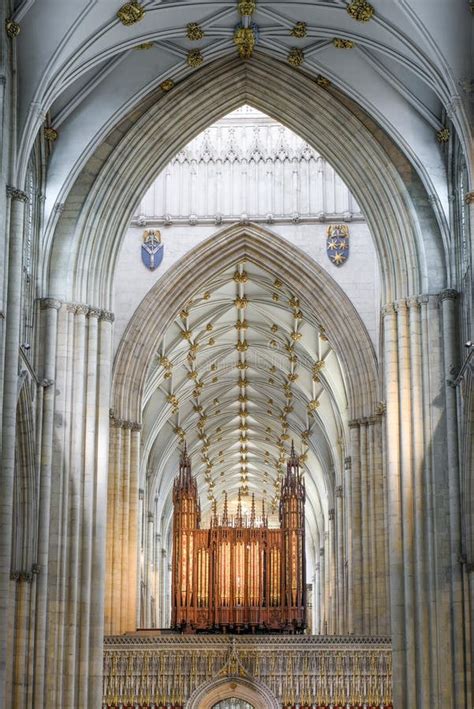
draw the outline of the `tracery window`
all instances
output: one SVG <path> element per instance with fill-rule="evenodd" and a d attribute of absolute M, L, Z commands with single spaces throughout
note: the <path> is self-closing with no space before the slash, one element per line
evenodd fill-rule
<path fill-rule="evenodd" d="M 233 697 L 221 701 L 214 705 L 213 705 L 212 709 L 254 709 L 253 705 L 243 700 Z"/>

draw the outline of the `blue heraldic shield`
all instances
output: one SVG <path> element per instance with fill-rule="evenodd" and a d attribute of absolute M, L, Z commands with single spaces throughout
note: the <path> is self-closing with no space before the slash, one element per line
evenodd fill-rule
<path fill-rule="evenodd" d="M 334 265 L 340 267 L 349 259 L 349 229 L 347 225 L 329 225 L 327 232 L 327 238 L 326 251 L 329 258 Z"/>
<path fill-rule="evenodd" d="M 143 263 L 150 271 L 154 271 L 162 263 L 164 252 L 164 246 L 161 242 L 161 234 L 159 230 L 145 230 L 143 238 L 143 242 L 141 249 L 142 259 Z"/>

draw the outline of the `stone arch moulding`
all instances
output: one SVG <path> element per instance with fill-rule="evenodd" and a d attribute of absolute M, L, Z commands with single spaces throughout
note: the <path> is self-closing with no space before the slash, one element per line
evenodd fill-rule
<path fill-rule="evenodd" d="M 372 233 L 381 268 L 383 299 L 388 301 L 422 292 L 437 292 L 445 286 L 446 272 L 442 240 L 434 215 L 424 192 L 415 198 L 410 194 L 413 184 L 413 168 L 404 182 L 389 154 L 389 149 L 400 156 L 400 152 L 384 133 L 385 146 L 343 102 L 336 90 L 324 91 L 308 77 L 275 60 L 259 55 L 250 63 L 227 59 L 211 63 L 189 77 L 167 94 L 158 96 L 138 119 L 125 119 L 105 141 L 84 167 L 65 201 L 54 232 L 50 228 L 47 238 L 50 251 L 44 265 L 50 276 L 50 294 L 69 300 L 94 303 L 110 310 L 114 267 L 120 242 L 139 198 L 157 175 L 180 149 L 210 124 L 244 103 L 248 103 L 286 125 L 316 149 L 333 165 L 361 205 Z"/>
<path fill-rule="evenodd" d="M 190 251 L 156 282 L 136 310 L 123 336 L 115 359 L 112 390 L 112 405 L 115 418 L 140 422 L 142 399 L 148 368 L 156 352 L 157 343 L 167 328 L 177 316 L 183 303 L 202 287 L 215 275 L 242 259 L 246 259 L 263 268 L 271 276 L 292 285 L 304 308 L 314 313 L 325 330 L 331 344 L 341 359 L 345 371 L 349 398 L 349 414 L 351 418 L 373 415 L 378 398 L 378 374 L 376 356 L 366 328 L 348 297 L 326 271 L 296 247 L 268 230 L 256 225 L 234 225 L 224 229 Z"/>
<path fill-rule="evenodd" d="M 246 678 L 229 676 L 220 678 L 204 684 L 193 693 L 185 705 L 185 709 L 211 709 L 218 702 L 228 698 L 235 697 L 248 702 L 257 709 L 279 709 L 280 705 L 277 700 L 267 687 L 262 683 L 256 680 L 251 680 Z"/>

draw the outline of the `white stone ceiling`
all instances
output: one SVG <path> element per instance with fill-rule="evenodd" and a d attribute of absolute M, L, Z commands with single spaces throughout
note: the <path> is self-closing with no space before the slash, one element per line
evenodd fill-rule
<path fill-rule="evenodd" d="M 200 49 L 204 65 L 222 56 L 235 56 L 234 31 L 240 20 L 236 1 L 212 2 L 143 0 L 144 19 L 125 27 L 116 16 L 121 4 L 115 0 L 25 0 L 18 2 L 12 17 L 21 29 L 14 41 L 21 81 L 18 135 L 20 154 L 17 170 L 21 181 L 33 139 L 44 122 L 57 130 L 59 135 L 50 160 L 47 190 L 47 210 L 65 199 L 73 176 L 115 123 L 167 78 L 177 82 L 198 69 L 187 65 L 188 51 Z M 259 0 L 251 19 L 259 29 L 256 50 L 286 61 L 291 48 L 303 49 L 305 61 L 297 71 L 328 77 L 334 85 L 359 102 L 399 143 L 421 171 L 426 170 L 429 191 L 437 191 L 442 204 L 447 204 L 441 183 L 444 170 L 434 133 L 444 125 L 446 111 L 465 140 L 469 124 L 466 110 L 470 88 L 470 3 L 466 0 L 399 0 L 371 0 L 376 13 L 368 22 L 356 21 L 347 11 L 348 1 L 338 0 L 267 2 Z M 198 23 L 205 35 L 195 42 L 186 37 L 187 23 Z M 298 38 L 291 35 L 296 22 L 307 23 L 306 37 Z M 334 37 L 354 42 L 353 49 L 337 49 L 333 43 Z"/>
<path fill-rule="evenodd" d="M 252 263 L 242 262 L 220 274 L 204 293 L 198 293 L 187 303 L 160 343 L 156 359 L 148 377 L 143 418 L 143 457 L 151 476 L 150 495 L 160 499 L 165 517 L 169 517 L 172 480 L 176 471 L 176 448 L 179 441 L 186 441 L 198 483 L 204 510 L 208 510 L 213 499 L 222 500 L 224 490 L 235 501 L 239 488 L 247 501 L 254 492 L 257 501 L 265 500 L 269 511 L 276 510 L 280 482 L 293 439 L 305 471 L 308 496 L 307 514 L 312 528 L 327 510 L 329 481 L 327 477 L 332 464 L 340 458 L 347 426 L 347 405 L 344 378 L 338 358 L 327 341 L 314 313 L 303 312 L 289 285 L 274 279 Z"/>

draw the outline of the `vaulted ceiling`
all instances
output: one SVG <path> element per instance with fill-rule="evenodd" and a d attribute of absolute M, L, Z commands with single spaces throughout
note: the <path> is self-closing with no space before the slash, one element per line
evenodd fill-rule
<path fill-rule="evenodd" d="M 289 284 L 273 278 L 261 268 L 249 262 L 239 262 L 210 282 L 206 291 L 197 294 L 184 305 L 179 317 L 169 328 L 159 345 L 156 359 L 148 377 L 144 415 L 144 455 L 151 477 L 150 495 L 159 497 L 162 508 L 170 510 L 171 485 L 176 469 L 176 445 L 186 441 L 201 494 L 204 511 L 208 510 L 213 500 L 221 500 L 225 490 L 234 502 L 239 489 L 246 503 L 254 493 L 257 501 L 264 500 L 268 511 L 276 511 L 281 480 L 292 440 L 301 456 L 302 469 L 307 470 L 308 516 L 312 524 L 327 511 L 327 477 L 331 462 L 340 458 L 348 416 L 345 382 L 340 363 L 314 313 L 304 312 Z"/>
<path fill-rule="evenodd" d="M 316 2 L 281 1 L 245 3 L 242 17 L 236 0 L 221 2 L 146 0 L 135 5 L 135 16 L 117 17 L 121 4 L 115 0 L 73 0 L 21 0 L 12 15 L 14 39 L 21 85 L 18 136 L 21 149 L 18 167 L 19 175 L 24 171 L 32 141 L 41 125 L 51 126 L 58 133 L 50 163 L 47 190 L 47 205 L 65 197 L 71 177 L 114 125 L 152 90 L 167 81 L 177 82 L 219 57 L 238 54 L 235 35 L 237 27 L 254 28 L 255 52 L 269 54 L 315 78 L 321 75 L 363 106 L 401 146 L 417 166 L 431 168 L 432 186 L 443 204 L 447 203 L 440 178 L 445 172 L 434 135 L 444 125 L 446 111 L 463 138 L 468 130 L 467 105 L 471 89 L 469 61 L 470 5 L 467 0 L 440 1 L 422 0 L 373 0 L 367 13 L 367 3 L 342 0 L 320 0 Z"/>

